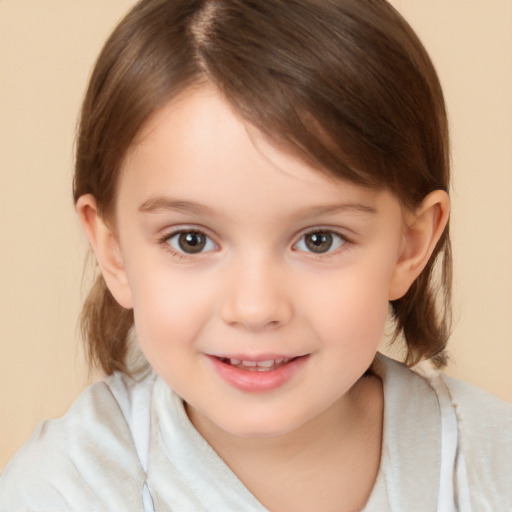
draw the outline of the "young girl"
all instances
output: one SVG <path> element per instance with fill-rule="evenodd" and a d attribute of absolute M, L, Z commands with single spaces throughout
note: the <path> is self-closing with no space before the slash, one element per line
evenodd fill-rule
<path fill-rule="evenodd" d="M 43 423 L 6 469 L 0 481 L 0 510 L 5 511 L 296 511 L 508 511 L 512 503 L 512 407 L 432 369 L 443 365 L 448 332 L 450 279 L 448 130 L 442 93 L 432 63 L 409 26 L 384 0 L 266 0 L 141 0 L 117 27 L 99 56 L 84 103 L 78 139 L 74 188 L 75 205 L 101 270 L 85 304 L 81 322 L 91 360 L 109 377 L 85 391 L 64 418 Z M 389 315 L 407 346 L 406 366 L 376 353 Z"/>

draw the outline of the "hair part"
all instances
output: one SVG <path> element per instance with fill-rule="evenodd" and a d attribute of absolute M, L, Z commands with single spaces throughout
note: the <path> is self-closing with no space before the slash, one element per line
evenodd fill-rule
<path fill-rule="evenodd" d="M 212 83 L 241 116 L 276 143 L 328 175 L 345 179 L 364 187 L 390 189 L 406 208 L 415 208 L 433 189 L 449 190 L 449 149 L 447 121 L 442 91 L 434 67 L 417 36 L 401 16 L 384 0 L 293 0 L 142 0 L 127 14 L 108 39 L 96 63 L 83 104 L 78 136 L 73 192 L 75 203 L 82 194 L 94 195 L 101 215 L 114 224 L 116 188 L 125 155 L 139 132 L 155 112 L 182 91 L 199 83 Z M 391 303 L 397 335 L 403 334 L 408 349 L 406 362 L 411 365 L 426 357 L 442 366 L 450 327 L 451 254 L 448 228 L 443 234 L 427 266 L 404 297 Z M 84 305 L 81 320 L 82 334 L 88 344 L 89 361 L 109 375 L 117 369 L 128 373 L 128 337 L 133 325 L 133 314 L 116 303 L 99 274 Z M 434 268 L 439 258 L 437 283 Z"/>

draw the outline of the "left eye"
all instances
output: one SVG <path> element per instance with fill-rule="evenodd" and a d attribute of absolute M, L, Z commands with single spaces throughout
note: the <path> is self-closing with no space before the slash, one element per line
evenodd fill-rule
<path fill-rule="evenodd" d="M 300 240 L 295 244 L 294 249 L 302 251 L 320 254 L 331 252 L 342 246 L 346 241 L 342 236 L 334 232 L 326 230 L 322 230 L 318 231 L 310 232 L 302 236 Z"/>
<path fill-rule="evenodd" d="M 191 231 L 184 231 L 178 232 L 170 236 L 166 241 L 170 246 L 178 252 L 189 254 L 196 254 L 211 251 L 217 248 L 216 244 L 206 235 L 199 231 L 189 230 Z"/>

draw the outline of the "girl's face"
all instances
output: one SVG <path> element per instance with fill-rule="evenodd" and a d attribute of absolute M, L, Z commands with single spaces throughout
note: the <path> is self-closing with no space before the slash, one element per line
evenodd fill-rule
<path fill-rule="evenodd" d="M 181 94 L 153 117 L 127 156 L 121 173 L 116 211 L 120 255 L 126 278 L 123 305 L 134 308 L 136 331 L 144 354 L 157 373 L 187 402 L 192 421 L 202 419 L 222 431 L 239 436 L 272 436 L 291 432 L 348 400 L 348 392 L 370 365 L 376 353 L 385 325 L 389 299 L 396 298 L 395 274 L 403 251 L 404 232 L 403 215 L 398 200 L 387 191 L 372 191 L 324 175 L 268 143 L 259 132 L 239 118 L 214 89 L 202 88 Z"/>

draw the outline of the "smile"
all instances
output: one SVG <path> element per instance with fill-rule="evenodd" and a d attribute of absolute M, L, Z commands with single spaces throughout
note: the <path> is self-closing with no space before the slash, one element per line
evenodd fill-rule
<path fill-rule="evenodd" d="M 216 374 L 226 383 L 230 386 L 242 391 L 254 393 L 268 392 L 273 391 L 281 387 L 287 383 L 300 373 L 306 365 L 310 357 L 310 353 L 305 355 L 290 357 L 280 357 L 264 356 L 257 360 L 238 357 L 213 356 L 211 355 L 207 356 L 211 362 Z"/>
<path fill-rule="evenodd" d="M 296 358 L 289 358 L 271 359 L 262 361 L 258 361 L 242 360 L 234 358 L 221 358 L 220 359 L 222 363 L 228 364 L 237 368 L 248 371 L 252 371 L 263 372 L 276 370 Z"/>

